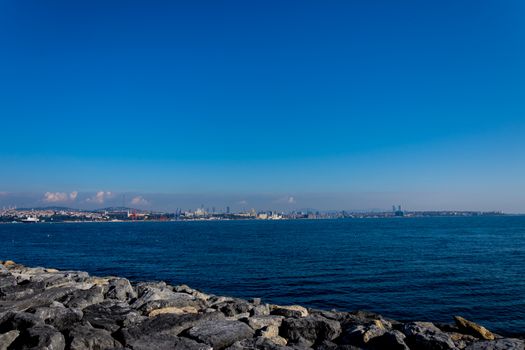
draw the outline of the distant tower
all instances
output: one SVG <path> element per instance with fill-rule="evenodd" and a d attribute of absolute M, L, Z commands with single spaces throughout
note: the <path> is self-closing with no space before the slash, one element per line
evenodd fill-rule
<path fill-rule="evenodd" d="M 229 214 L 230 214 L 230 208 L 228 205 L 226 208 L 226 213 Z"/>
<path fill-rule="evenodd" d="M 403 211 L 401 209 L 401 205 L 398 205 L 398 211 Z"/>
<path fill-rule="evenodd" d="M 395 212 L 396 210 L 396 209 L 395 205 L 392 205 L 392 211 Z"/>

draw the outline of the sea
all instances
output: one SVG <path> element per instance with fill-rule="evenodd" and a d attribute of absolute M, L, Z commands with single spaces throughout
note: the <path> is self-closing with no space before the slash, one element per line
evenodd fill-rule
<path fill-rule="evenodd" d="M 451 323 L 455 314 L 479 323 L 493 331 L 508 335 L 525 333 L 525 216 L 494 216 L 484 217 L 387 218 L 324 220 L 157 222 L 0 224 L 0 259 L 10 259 L 26 265 L 88 271 L 92 274 L 122 276 L 135 281 L 163 280 L 172 284 L 185 284 L 208 293 L 246 298 L 261 297 L 264 302 L 279 304 L 298 304 L 315 308 L 349 311 L 361 309 L 380 313 L 386 317 L 401 320 L 416 320 Z"/>

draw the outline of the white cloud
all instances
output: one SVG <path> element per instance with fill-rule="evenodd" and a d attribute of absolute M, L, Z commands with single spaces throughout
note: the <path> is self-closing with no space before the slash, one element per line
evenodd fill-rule
<path fill-rule="evenodd" d="M 150 203 L 150 202 L 141 196 L 137 196 L 133 198 L 132 197 L 131 204 L 136 205 L 149 205 Z"/>
<path fill-rule="evenodd" d="M 51 203 L 60 202 L 64 202 L 68 200 L 68 195 L 64 192 L 46 192 L 44 195 L 43 201 L 46 202 Z"/>
<path fill-rule="evenodd" d="M 100 191 L 95 194 L 95 195 L 91 197 L 86 199 L 87 202 L 102 204 L 106 201 L 106 199 L 113 197 L 113 193 L 108 191 L 109 192 L 101 191 Z"/>
<path fill-rule="evenodd" d="M 294 196 L 284 196 L 286 197 L 277 198 L 279 199 L 275 200 L 275 203 L 282 203 L 293 204 L 297 203 L 296 200 Z"/>
<path fill-rule="evenodd" d="M 69 194 L 68 194 L 64 192 L 46 192 L 44 195 L 43 201 L 49 203 L 64 202 L 71 201 L 75 201 L 78 195 L 78 191 L 74 191 Z"/>
<path fill-rule="evenodd" d="M 77 191 L 74 191 L 69 194 L 69 198 L 71 201 L 75 201 L 77 199 L 78 193 Z"/>

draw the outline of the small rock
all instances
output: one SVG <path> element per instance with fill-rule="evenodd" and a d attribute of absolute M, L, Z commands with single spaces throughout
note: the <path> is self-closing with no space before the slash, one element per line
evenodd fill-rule
<path fill-rule="evenodd" d="M 13 343 L 20 333 L 20 331 L 16 330 L 12 330 L 8 332 L 3 334 L 0 334 L 0 350 L 7 350 L 9 346 Z"/>
<path fill-rule="evenodd" d="M 455 321 L 460 331 L 461 332 L 472 335 L 481 339 L 490 340 L 494 340 L 495 338 L 494 334 L 492 333 L 484 327 L 473 322 L 465 319 L 459 316 L 454 316 Z"/>
<path fill-rule="evenodd" d="M 7 268 L 15 266 L 17 264 L 13 261 L 11 260 L 7 260 L 3 262 L 3 266 L 5 266 Z"/>

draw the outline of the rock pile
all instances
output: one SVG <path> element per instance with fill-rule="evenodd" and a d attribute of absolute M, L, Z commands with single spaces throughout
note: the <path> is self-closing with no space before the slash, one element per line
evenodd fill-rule
<path fill-rule="evenodd" d="M 144 282 L 132 284 L 126 279 L 115 277 L 94 277 L 85 272 L 26 267 L 10 261 L 0 263 L 0 350 L 21 349 L 75 350 L 88 349 L 188 349 L 192 350 L 219 349 L 241 350 L 256 349 L 276 350 L 281 349 L 391 349 L 396 350 L 423 349 L 427 350 L 464 349 L 470 350 L 489 349 L 524 349 L 524 340 L 501 337 L 470 321 L 456 316 L 456 325 L 440 325 L 427 322 L 412 322 L 404 323 L 384 318 L 380 315 L 366 312 L 343 312 L 308 309 L 301 306 L 281 306 L 262 303 L 260 299 L 247 300 L 206 294 L 184 285 L 170 286 L 163 282 Z"/>

